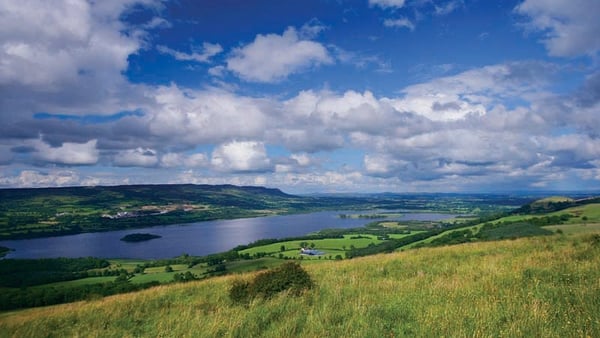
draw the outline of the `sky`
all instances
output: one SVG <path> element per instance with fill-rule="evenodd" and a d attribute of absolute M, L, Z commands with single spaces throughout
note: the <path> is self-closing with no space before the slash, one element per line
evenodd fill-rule
<path fill-rule="evenodd" d="M 179 183 L 255 185 L 279 188 L 288 193 L 401 192 L 500 192 L 550 190 L 587 191 L 600 189 L 600 0 L 302 0 L 176 0 L 172 1 L 150 0 L 0 0 L 0 188 Z"/>

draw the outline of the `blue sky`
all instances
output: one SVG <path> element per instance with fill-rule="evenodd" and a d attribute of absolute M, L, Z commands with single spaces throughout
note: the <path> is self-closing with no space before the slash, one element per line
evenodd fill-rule
<path fill-rule="evenodd" d="M 68 1 L 31 1 L 0 2 L 0 187 L 30 187 L 164 183 L 263 185 L 294 193 L 327 192 L 480 192 L 546 190 L 600 190 L 600 6 L 597 0 L 522 0 L 516 1 L 440 0 L 174 1 L 146 0 Z"/>

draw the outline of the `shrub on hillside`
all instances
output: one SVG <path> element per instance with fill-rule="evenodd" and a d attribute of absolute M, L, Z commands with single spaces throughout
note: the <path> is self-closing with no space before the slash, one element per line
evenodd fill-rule
<path fill-rule="evenodd" d="M 283 291 L 287 291 L 292 295 L 299 295 L 304 291 L 312 288 L 314 284 L 309 274 L 297 263 L 291 262 L 287 262 L 279 267 L 259 274 L 250 282 L 235 280 L 229 291 L 229 297 L 235 303 L 247 304 L 253 299 L 259 297 L 267 299 Z"/>
<path fill-rule="evenodd" d="M 232 301 L 237 304 L 245 304 L 249 303 L 252 298 L 250 295 L 250 283 L 240 280 L 235 280 L 232 286 L 229 291 L 229 296 Z"/>

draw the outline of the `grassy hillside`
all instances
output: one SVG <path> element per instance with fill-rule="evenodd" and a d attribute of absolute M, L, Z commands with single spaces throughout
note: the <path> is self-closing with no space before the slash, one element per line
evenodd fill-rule
<path fill-rule="evenodd" d="M 597 198 L 576 202 L 580 205 L 542 214 L 538 213 L 532 214 L 516 214 L 498 218 L 491 221 L 470 226 L 448 230 L 420 241 L 414 242 L 399 248 L 403 250 L 421 246 L 429 246 L 437 244 L 444 245 L 483 240 L 507 239 L 521 237 L 547 235 L 557 231 L 567 233 L 582 233 L 594 231 L 600 228 L 600 203 L 593 203 Z M 553 197 L 544 200 L 552 201 L 556 200 L 563 201 L 563 198 Z"/>
<path fill-rule="evenodd" d="M 512 211 L 513 214 L 542 214 L 554 211 L 559 211 L 564 209 L 596 203 L 596 204 L 600 203 L 600 197 L 596 196 L 589 196 L 584 198 L 576 199 L 559 196 L 554 196 L 537 200 L 522 206 Z"/>
<path fill-rule="evenodd" d="M 600 336 L 600 319 L 597 314 L 600 305 L 600 233 L 544 236 L 505 241 L 482 242 L 435 248 L 428 248 L 342 261 L 305 265 L 316 284 L 316 288 L 299 297 L 282 295 L 270 300 L 256 300 L 247 307 L 230 304 L 228 289 L 237 278 L 250 279 L 252 274 L 222 277 L 204 281 L 158 287 L 140 292 L 57 306 L 0 314 L 0 336 L 12 337 L 67 336 L 93 336 L 256 337 L 293 337 L 302 336 L 325 337 L 469 336 L 546 337 Z"/>

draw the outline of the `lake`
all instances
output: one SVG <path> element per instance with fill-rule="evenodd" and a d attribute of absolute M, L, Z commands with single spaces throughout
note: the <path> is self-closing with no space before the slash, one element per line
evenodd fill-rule
<path fill-rule="evenodd" d="M 190 255 L 200 256 L 227 251 L 236 246 L 267 238 L 280 238 L 301 236 L 327 228 L 349 228 L 362 226 L 374 220 L 355 218 L 340 218 L 339 214 L 360 214 L 372 212 L 342 211 L 326 211 L 303 214 L 224 220 L 208 221 L 178 225 L 158 226 L 124 230 L 32 239 L 0 241 L 0 245 L 14 249 L 5 258 L 85 257 L 150 259 L 171 258 L 186 253 Z M 389 218 L 391 220 L 410 220 L 433 221 L 451 218 L 457 215 L 431 213 L 403 213 L 401 217 Z M 123 236 L 133 233 L 149 233 L 162 236 L 162 238 L 133 243 L 120 241 Z"/>

